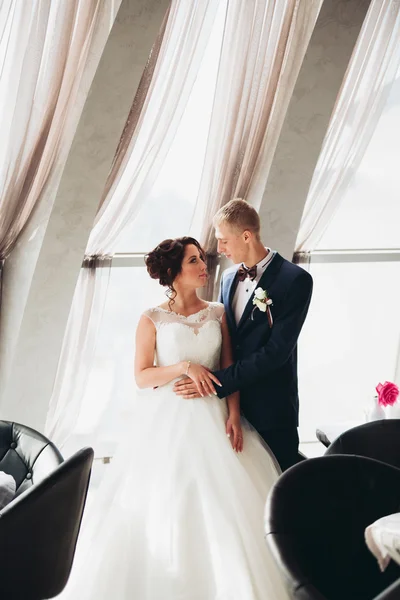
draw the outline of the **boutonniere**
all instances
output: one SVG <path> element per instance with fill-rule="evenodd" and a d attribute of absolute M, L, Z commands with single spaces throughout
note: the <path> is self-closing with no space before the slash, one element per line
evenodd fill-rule
<path fill-rule="evenodd" d="M 268 296 L 268 292 L 260 287 L 255 289 L 253 301 L 254 308 L 252 313 L 251 318 L 254 319 L 254 311 L 257 309 L 267 314 L 268 321 L 270 328 L 272 328 L 273 322 L 272 314 L 270 308 L 273 304 L 272 299 Z"/>

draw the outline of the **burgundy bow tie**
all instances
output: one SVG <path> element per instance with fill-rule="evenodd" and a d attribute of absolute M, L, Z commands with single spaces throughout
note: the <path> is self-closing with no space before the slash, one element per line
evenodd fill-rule
<path fill-rule="evenodd" d="M 239 281 L 242 282 L 246 279 L 246 277 L 250 278 L 252 281 L 256 278 L 257 274 L 257 264 L 252 267 L 248 269 L 243 265 L 241 265 L 238 270 L 237 273 Z"/>

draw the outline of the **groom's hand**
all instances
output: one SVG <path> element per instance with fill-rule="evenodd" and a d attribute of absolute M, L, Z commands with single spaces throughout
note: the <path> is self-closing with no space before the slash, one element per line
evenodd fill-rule
<path fill-rule="evenodd" d="M 200 398 L 201 396 L 198 391 L 196 384 L 192 380 L 188 379 L 184 379 L 176 382 L 173 389 L 177 395 L 182 397 L 185 399 L 193 399 Z"/>

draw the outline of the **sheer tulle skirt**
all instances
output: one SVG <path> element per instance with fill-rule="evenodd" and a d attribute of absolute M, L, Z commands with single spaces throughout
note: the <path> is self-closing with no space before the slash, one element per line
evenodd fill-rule
<path fill-rule="evenodd" d="M 255 432 L 244 422 L 244 452 L 235 454 L 225 433 L 226 403 L 216 398 L 184 400 L 172 393 L 170 385 L 137 397 L 128 431 L 92 504 L 88 505 L 70 581 L 60 599 L 89 600 L 286 600 L 287 596 L 280 576 L 266 546 L 263 533 L 263 512 L 268 491 L 278 476 L 276 464 Z"/>

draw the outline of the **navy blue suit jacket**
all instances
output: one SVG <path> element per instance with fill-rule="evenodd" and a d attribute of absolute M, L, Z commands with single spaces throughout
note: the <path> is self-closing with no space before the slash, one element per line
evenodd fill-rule
<path fill-rule="evenodd" d="M 246 306 L 240 322 L 236 325 L 232 307 L 232 301 L 237 284 L 237 265 L 224 272 L 221 283 L 220 301 L 224 304 L 233 347 L 234 364 L 226 369 L 214 372 L 222 384 L 217 393 L 222 398 L 240 389 L 242 413 L 258 431 L 297 426 L 299 405 L 297 374 L 297 340 L 306 317 L 312 294 L 312 276 L 306 271 L 276 254 L 260 279 L 258 286 L 267 291 L 273 303 L 271 310 L 273 318 L 272 329 L 269 325 L 266 313 L 254 308 L 252 296 Z"/>

